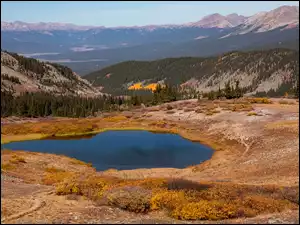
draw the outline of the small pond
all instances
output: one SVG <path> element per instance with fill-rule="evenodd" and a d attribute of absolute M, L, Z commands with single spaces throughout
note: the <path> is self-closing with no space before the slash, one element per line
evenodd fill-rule
<path fill-rule="evenodd" d="M 183 138 L 179 135 L 163 133 L 154 133 L 146 131 L 107 131 L 93 136 L 89 136 L 77 138 L 57 138 L 49 139 L 14 142 L 1 145 L 1 149 L 24 150 L 28 151 L 61 154 L 78 159 L 85 162 L 91 162 L 98 171 L 113 168 L 120 170 L 144 168 L 184 168 L 190 165 L 198 164 L 206 160 L 210 159 L 213 153 L 212 149 L 199 143 L 193 142 Z"/>

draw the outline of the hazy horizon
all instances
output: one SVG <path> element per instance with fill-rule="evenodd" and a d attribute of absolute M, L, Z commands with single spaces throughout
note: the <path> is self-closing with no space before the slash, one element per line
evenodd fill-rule
<path fill-rule="evenodd" d="M 233 1 L 221 2 L 216 1 L 210 2 L 168 2 L 164 1 L 160 2 L 106 2 L 66 2 L 62 1 L 50 2 L 49 1 L 39 2 L 26 1 L 22 2 L 14 1 L 15 2 L 1 1 L 1 22 L 11 22 L 20 21 L 28 23 L 37 23 L 41 22 L 48 23 L 69 23 L 82 26 L 101 26 L 110 27 L 133 26 L 159 25 L 174 24 L 180 24 L 198 21 L 204 17 L 211 14 L 218 13 L 222 15 L 226 15 L 234 13 L 245 16 L 250 16 L 263 11 L 269 11 L 284 5 L 295 6 L 299 6 L 299 1 L 273 1 L 231 2 Z"/>

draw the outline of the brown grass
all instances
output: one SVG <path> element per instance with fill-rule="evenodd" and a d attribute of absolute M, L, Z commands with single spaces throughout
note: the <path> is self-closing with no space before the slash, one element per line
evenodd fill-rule
<path fill-rule="evenodd" d="M 174 110 L 170 110 L 165 113 L 169 114 L 174 114 L 176 112 Z"/>
<path fill-rule="evenodd" d="M 93 163 L 87 163 L 74 158 L 73 157 L 71 163 L 77 165 L 84 165 L 90 167 L 94 166 L 91 164 Z"/>
<path fill-rule="evenodd" d="M 66 195 L 66 200 L 73 200 L 78 201 L 80 197 L 79 195 L 73 194 L 69 194 L 71 195 Z"/>
<path fill-rule="evenodd" d="M 65 170 L 58 168 L 51 166 L 53 167 L 48 167 L 44 170 L 49 173 L 53 173 L 66 172 Z"/>
<path fill-rule="evenodd" d="M 26 163 L 25 159 L 22 157 L 15 154 L 13 156 L 12 154 L 11 160 L 10 158 L 9 162 L 15 164 L 22 163 Z"/>
<path fill-rule="evenodd" d="M 221 112 L 217 110 L 208 110 L 210 111 L 206 111 L 205 115 L 210 116 Z"/>
<path fill-rule="evenodd" d="M 281 104 L 286 104 L 293 105 L 296 103 L 293 101 L 283 100 L 279 100 L 278 103 Z"/>
<path fill-rule="evenodd" d="M 270 99 L 266 98 L 250 98 L 247 100 L 251 103 L 266 104 L 272 104 L 273 103 Z"/>
<path fill-rule="evenodd" d="M 299 121 L 297 120 L 285 120 L 281 121 L 278 121 L 266 124 L 265 127 L 267 129 L 275 129 L 282 130 L 280 129 L 289 130 L 294 132 L 298 132 L 299 126 Z"/>
<path fill-rule="evenodd" d="M 229 110 L 233 112 L 248 111 L 249 111 L 253 110 L 253 106 L 252 108 L 251 104 L 247 103 L 249 104 L 232 104 L 225 106 L 225 109 Z"/>
<path fill-rule="evenodd" d="M 203 113 L 203 110 L 199 108 L 195 110 L 195 113 Z"/>
<path fill-rule="evenodd" d="M 51 185 L 56 184 L 62 182 L 66 179 L 74 175 L 76 173 L 72 172 L 60 171 L 58 172 L 46 172 L 43 178 L 42 179 L 43 184 L 47 185 Z"/>
<path fill-rule="evenodd" d="M 184 112 L 189 112 L 194 111 L 194 108 L 184 108 Z"/>

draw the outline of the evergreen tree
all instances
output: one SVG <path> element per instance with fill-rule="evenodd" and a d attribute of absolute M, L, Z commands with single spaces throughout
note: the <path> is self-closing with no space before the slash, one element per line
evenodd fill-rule
<path fill-rule="evenodd" d="M 230 81 L 229 81 L 225 84 L 225 88 L 224 92 L 225 96 L 227 99 L 231 99 L 232 97 L 232 91 L 230 83 Z"/>

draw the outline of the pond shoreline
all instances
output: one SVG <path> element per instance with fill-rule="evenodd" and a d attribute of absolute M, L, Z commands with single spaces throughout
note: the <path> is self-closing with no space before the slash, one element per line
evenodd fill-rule
<path fill-rule="evenodd" d="M 156 132 L 136 130 L 104 129 L 106 130 L 95 135 L 87 135 L 48 137 L 42 139 L 36 140 L 9 143 L 2 145 L 2 149 L 17 150 L 21 149 L 28 152 L 34 152 L 55 154 L 62 155 L 80 160 L 87 163 L 91 163 L 96 170 L 100 172 L 110 169 L 114 169 L 119 171 L 124 170 L 163 168 L 183 169 L 190 165 L 199 164 L 210 159 L 214 152 L 214 150 L 197 142 L 193 142 L 178 135 L 173 133 L 161 132 Z"/>
<path fill-rule="evenodd" d="M 97 171 L 90 165 L 81 161 L 61 155 L 31 152 L 2 150 L 1 157 L 2 175 L 17 177 L 29 183 L 15 183 L 7 181 L 3 181 L 6 186 L 6 201 L 5 208 L 11 208 L 11 191 L 15 196 L 20 188 L 20 196 L 13 199 L 24 198 L 24 189 L 28 192 L 31 187 L 41 189 L 42 184 L 46 183 L 48 188 L 54 188 L 51 184 L 76 175 L 74 181 L 68 179 L 71 185 L 82 179 L 82 175 L 91 176 L 91 182 L 95 179 L 104 179 L 107 185 L 114 180 L 123 180 L 126 185 L 133 185 L 138 188 L 145 182 L 149 182 L 152 188 L 156 189 L 156 185 L 163 179 L 170 180 L 176 179 L 220 186 L 220 190 L 213 191 L 215 198 L 222 194 L 222 190 L 226 190 L 220 200 L 228 200 L 227 194 L 232 192 L 234 197 L 241 197 L 239 190 L 247 186 L 244 193 L 247 197 L 252 197 L 248 189 L 258 194 L 259 188 L 265 188 L 269 190 L 280 191 L 289 187 L 298 202 L 299 184 L 299 105 L 261 104 L 253 104 L 251 111 L 255 112 L 260 116 L 249 116 L 248 111 L 236 110 L 243 107 L 235 103 L 231 104 L 222 101 L 215 103 L 210 102 L 204 103 L 191 100 L 171 103 L 138 111 L 121 113 L 103 118 L 72 119 L 68 118 L 30 123 L 5 124 L 2 128 L 1 141 L 3 142 L 39 139 L 52 136 L 65 137 L 86 134 L 95 134 L 108 130 L 144 130 L 158 132 L 170 132 L 192 141 L 199 141 L 215 150 L 211 158 L 198 165 L 192 165 L 184 169 L 164 168 L 121 170 L 110 169 L 105 171 Z M 41 213 L 33 215 L 35 219 L 44 214 L 49 218 L 53 219 L 57 214 L 60 219 L 70 215 L 66 213 L 59 214 L 66 208 L 79 218 L 78 212 L 93 206 L 93 210 L 100 210 L 92 214 L 86 211 L 80 216 L 89 222 L 97 217 L 107 218 L 107 209 L 119 218 L 113 217 L 109 223 L 131 217 L 136 221 L 145 221 L 140 214 L 134 214 L 112 207 L 94 206 L 92 202 L 82 199 L 74 201 L 68 200 L 68 196 L 40 194 L 47 200 L 46 207 L 41 209 Z M 218 223 L 244 223 L 250 221 L 257 223 L 268 223 L 275 215 L 263 214 L 250 218 L 239 218 L 232 220 L 219 220 Z M 296 204 L 296 210 L 289 211 L 280 207 L 283 211 L 275 214 L 281 221 L 299 222 L 299 210 Z M 149 213 L 150 218 L 158 218 L 169 223 L 211 223 L 211 221 L 184 221 L 172 220 L 160 211 L 154 211 Z M 212 104 L 218 109 L 216 114 L 208 115 L 196 112 L 195 107 L 212 108 Z M 165 109 L 167 105 L 171 105 L 173 109 L 171 114 Z M 180 110 L 182 104 L 190 110 Z M 227 106 L 235 110 L 227 110 Z M 176 196 L 181 192 L 175 191 Z M 84 221 L 79 219 L 74 222 Z M 271 197 L 268 193 L 266 197 Z M 162 190 L 161 194 L 166 193 Z"/>
<path fill-rule="evenodd" d="M 289 115 L 294 118 L 299 112 L 298 105 L 291 105 L 287 106 L 278 104 L 251 104 L 258 113 L 267 112 L 259 116 L 248 116 L 248 111 L 238 111 L 234 112 L 222 110 L 216 115 L 208 116 L 190 111 L 184 112 L 176 110 L 176 105 L 184 103 L 188 106 L 199 103 L 193 100 L 164 104 L 171 105 L 175 109 L 173 114 L 167 114 L 162 110 L 157 110 L 160 106 L 137 111 L 122 113 L 105 118 L 96 118 L 74 119 L 68 118 L 30 123 L 7 124 L 3 126 L 4 130 L 1 135 L 1 144 L 13 141 L 33 140 L 51 137 L 66 137 L 95 134 L 110 130 L 143 130 L 153 132 L 164 132 L 177 134 L 186 139 L 200 143 L 213 149 L 214 153 L 211 159 L 204 162 L 199 165 L 192 165 L 184 169 L 177 170 L 156 168 L 132 171 L 117 171 L 108 173 L 108 175 L 121 176 L 128 174 L 133 177 L 140 176 L 150 177 L 159 176 L 170 176 L 174 173 L 179 177 L 186 177 L 193 180 L 203 179 L 210 180 L 228 180 L 239 183 L 260 184 L 276 184 L 293 185 L 298 184 L 297 160 L 299 152 L 297 148 L 299 140 L 298 136 L 299 132 L 296 128 L 297 122 L 289 121 Z M 276 149 L 280 145 L 292 145 L 293 151 L 286 154 L 294 154 L 287 159 L 279 159 L 285 157 L 282 149 Z M 285 132 L 281 132 L 280 129 L 279 122 L 286 127 Z M 211 101 L 205 104 L 212 104 Z M 222 102 L 216 104 L 226 104 Z"/>

